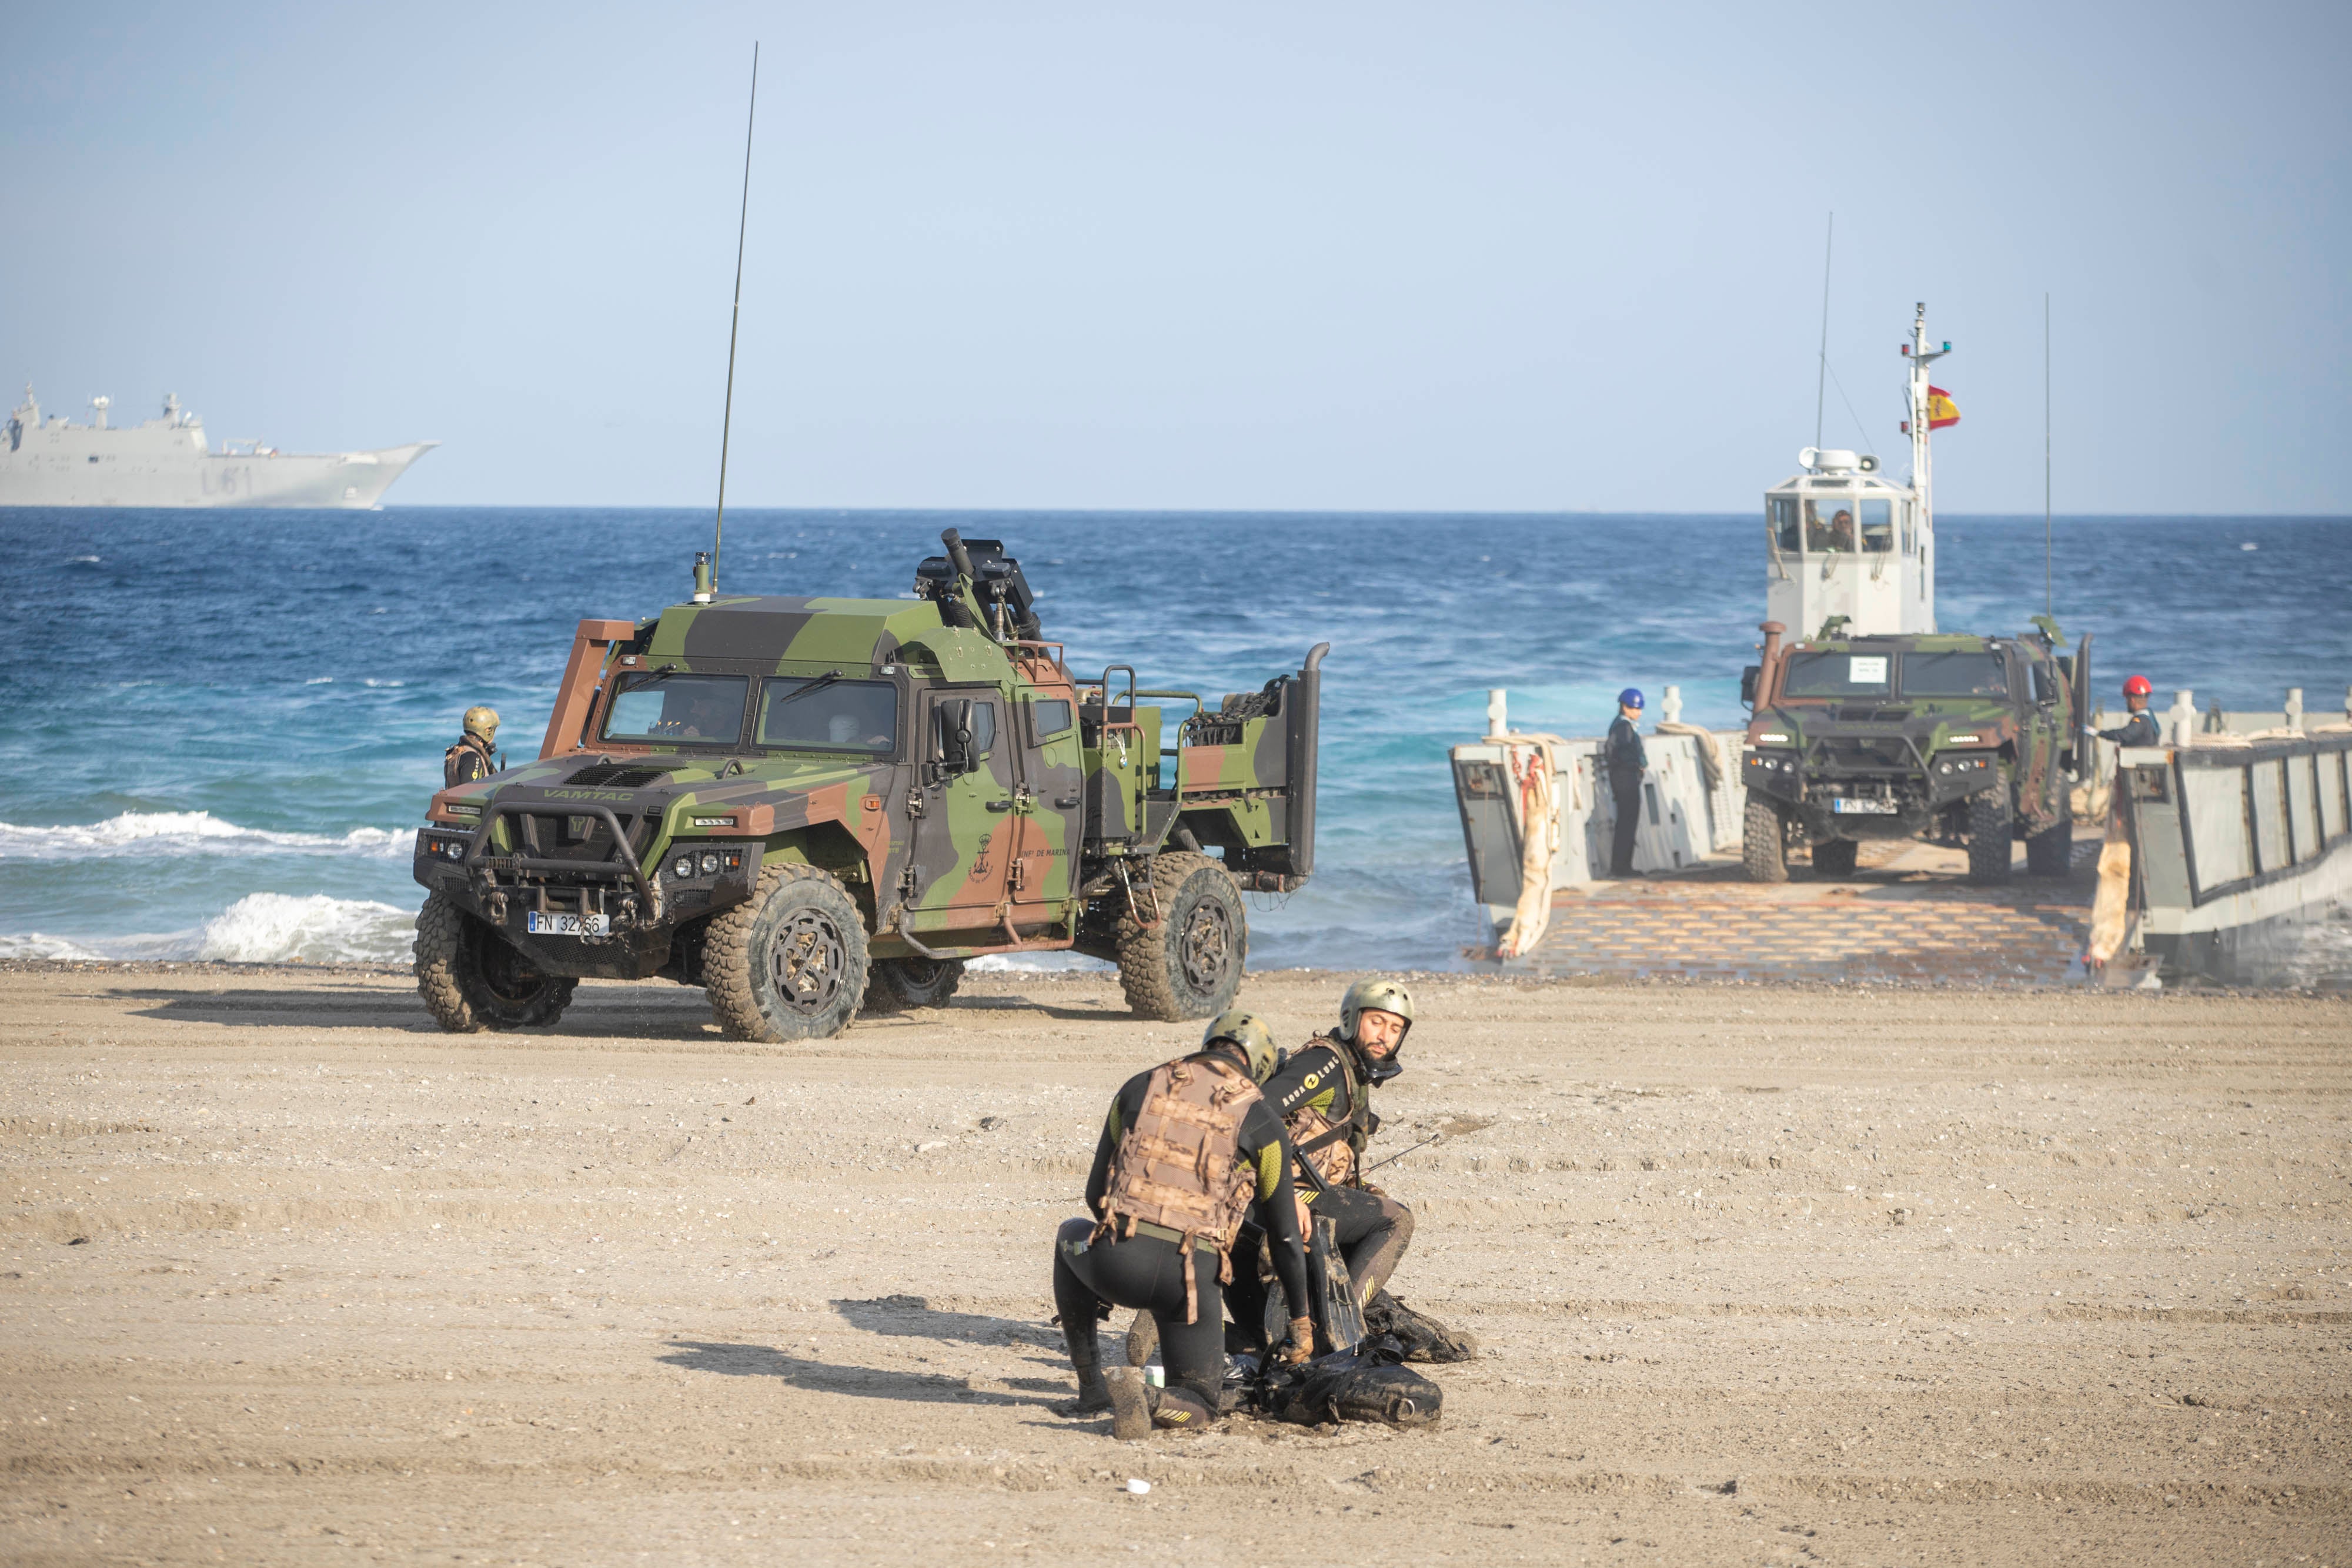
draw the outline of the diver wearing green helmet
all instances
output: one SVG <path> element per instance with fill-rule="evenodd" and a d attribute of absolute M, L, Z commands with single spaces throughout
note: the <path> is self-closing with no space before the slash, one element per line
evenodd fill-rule
<path fill-rule="evenodd" d="M 1111 1409 L 1115 1436 L 1139 1438 L 1154 1425 L 1197 1427 L 1217 1417 L 1224 1372 L 1223 1285 L 1233 1279 L 1230 1253 L 1245 1218 L 1254 1218 L 1270 1243 L 1271 1261 L 1290 1302 L 1307 1301 L 1305 1253 L 1284 1125 L 1257 1087 L 1278 1060 L 1272 1033 L 1260 1019 L 1236 1009 L 1211 1021 L 1198 1051 L 1131 1077 L 1116 1096 L 1105 1122 L 1085 1192 L 1094 1219 L 1072 1218 L 1059 1227 L 1052 1281 L 1061 1324 L 1080 1387 L 1072 1414 Z M 1162 1348 L 1168 1386 L 1147 1391 L 1131 1367 L 1102 1368 L 1097 1324 L 1114 1304 L 1148 1312 Z M 1287 1355 L 1304 1360 L 1314 1349 L 1311 1320 L 1294 1320 Z M 1253 1340 L 1265 1349 L 1262 1322 Z"/>

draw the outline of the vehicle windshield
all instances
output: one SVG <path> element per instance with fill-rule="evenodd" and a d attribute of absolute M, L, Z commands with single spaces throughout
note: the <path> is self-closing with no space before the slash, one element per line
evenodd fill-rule
<path fill-rule="evenodd" d="M 609 706 L 602 737 L 614 741 L 734 745 L 740 741 L 749 684 L 748 676 L 656 673 L 625 674 Z"/>
<path fill-rule="evenodd" d="M 1903 655 L 1900 685 L 1906 696 L 2004 697 L 2008 695 L 2003 663 L 1999 653 L 1984 652 L 1912 653 Z"/>
<path fill-rule="evenodd" d="M 898 690 L 891 682 L 832 680 L 823 683 L 794 678 L 773 678 L 764 681 L 755 742 L 761 747 L 887 754 L 897 748 Z"/>
<path fill-rule="evenodd" d="M 1790 654 L 1782 690 L 1784 695 L 1793 697 L 1877 696 L 1889 695 L 1893 689 L 1890 678 L 1891 657 L 1885 653 L 1810 652 Z"/>

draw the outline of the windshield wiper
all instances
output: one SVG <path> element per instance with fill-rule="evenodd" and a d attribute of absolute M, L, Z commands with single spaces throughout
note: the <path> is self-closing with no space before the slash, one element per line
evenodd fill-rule
<path fill-rule="evenodd" d="M 796 700 L 844 678 L 839 671 L 833 671 L 815 678 L 781 697 L 771 700 L 768 706 L 770 711 Z"/>

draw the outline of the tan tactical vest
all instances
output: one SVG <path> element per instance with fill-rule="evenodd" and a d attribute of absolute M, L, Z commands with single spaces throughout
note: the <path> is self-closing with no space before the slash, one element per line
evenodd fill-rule
<path fill-rule="evenodd" d="M 488 749 L 468 735 L 445 751 L 445 789 L 487 777 L 495 770 L 494 762 Z"/>
<path fill-rule="evenodd" d="M 1332 1037 L 1318 1037 L 1314 1043 L 1328 1045 L 1339 1061 L 1337 1071 L 1351 1113 L 1336 1121 L 1304 1103 L 1286 1115 L 1286 1124 L 1294 1151 L 1331 1186 L 1346 1185 L 1353 1180 L 1361 1146 L 1366 1141 L 1359 1123 L 1367 1103 L 1347 1047 Z"/>
<path fill-rule="evenodd" d="M 1207 1239 L 1226 1255 L 1255 1194 L 1256 1169 L 1240 1157 L 1239 1134 L 1244 1116 L 1261 1098 L 1258 1087 L 1240 1070 L 1213 1058 L 1193 1058 L 1164 1064 L 1151 1073 L 1138 1117 L 1122 1134 L 1103 1203 L 1104 1226 L 1131 1236 L 1138 1222 L 1158 1226 L 1180 1233 L 1187 1294 L 1187 1323 L 1198 1319 L 1192 1258 L 1197 1240 Z M 1231 1281 L 1230 1257 L 1221 1255 L 1219 1279 Z"/>

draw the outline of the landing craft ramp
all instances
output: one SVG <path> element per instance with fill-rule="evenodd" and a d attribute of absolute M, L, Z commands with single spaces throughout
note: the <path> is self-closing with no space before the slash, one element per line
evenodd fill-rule
<path fill-rule="evenodd" d="M 1849 984 L 2052 985 L 2082 977 L 2079 960 L 2087 934 L 2097 844 L 2088 841 L 2076 845 L 2074 872 L 2066 879 L 2021 880 L 2002 888 L 1967 885 L 1965 852 L 1931 844 L 1892 841 L 1866 846 L 1853 877 L 1813 882 L 1801 864 L 1787 883 L 1747 883 L 1736 856 L 1716 855 L 1685 869 L 1630 881 L 1584 883 L 1554 893 L 1549 926 L 1531 952 L 1504 962 L 1506 971 L 1559 978 L 1581 975 L 1733 981 L 1827 981 Z M 1491 946 L 1473 956 L 1494 962 Z"/>

